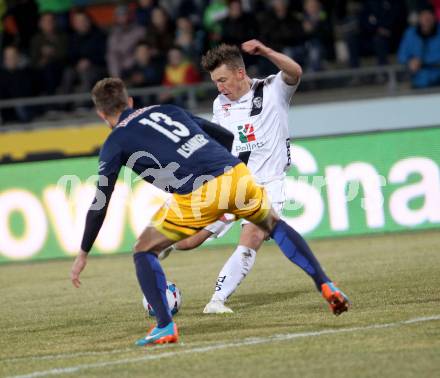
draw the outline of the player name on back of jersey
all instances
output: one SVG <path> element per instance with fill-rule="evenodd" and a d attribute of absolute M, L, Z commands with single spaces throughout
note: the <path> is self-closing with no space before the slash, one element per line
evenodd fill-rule
<path fill-rule="evenodd" d="M 185 158 L 189 158 L 193 153 L 204 146 L 209 143 L 209 141 L 204 135 L 200 134 L 196 134 L 186 142 L 181 145 L 177 150 L 177 154 L 178 153 Z"/>

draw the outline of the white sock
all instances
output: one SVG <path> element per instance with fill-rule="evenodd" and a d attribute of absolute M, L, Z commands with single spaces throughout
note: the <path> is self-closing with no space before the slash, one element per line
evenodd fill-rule
<path fill-rule="evenodd" d="M 247 247 L 239 245 L 227 261 L 220 272 L 217 280 L 215 292 L 210 300 L 214 300 L 225 301 L 236 289 L 252 268 L 255 262 L 256 256 L 256 251 Z"/>

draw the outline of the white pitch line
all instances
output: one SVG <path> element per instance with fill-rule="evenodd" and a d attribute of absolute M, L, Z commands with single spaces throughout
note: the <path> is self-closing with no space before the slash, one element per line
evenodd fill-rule
<path fill-rule="evenodd" d="M 42 371 L 38 371 L 23 375 L 11 376 L 7 378 L 31 378 L 71 373 L 75 373 L 81 370 L 141 362 L 179 356 L 182 355 L 198 353 L 204 353 L 216 350 L 269 343 L 290 340 L 294 339 L 320 336 L 334 334 L 348 333 L 378 329 L 391 328 L 406 325 L 430 321 L 440 320 L 440 315 L 425 317 L 420 317 L 398 322 L 381 324 L 377 324 L 361 327 L 356 327 L 297 333 L 271 335 L 273 336 L 251 338 L 236 342 L 211 344 L 203 347 L 195 347 L 184 350 L 173 351 L 157 354 L 133 358 L 78 365 L 64 368 L 58 368 Z"/>

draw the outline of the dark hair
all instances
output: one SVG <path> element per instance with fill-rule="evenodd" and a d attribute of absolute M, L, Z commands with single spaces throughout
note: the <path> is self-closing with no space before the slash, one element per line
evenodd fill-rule
<path fill-rule="evenodd" d="M 433 5 L 429 2 L 425 1 L 420 1 L 422 2 L 418 5 L 417 10 L 420 13 L 424 11 L 428 11 L 432 13 L 435 13 L 435 10 Z"/>
<path fill-rule="evenodd" d="M 104 78 L 96 83 L 92 91 L 92 99 L 97 109 L 98 110 L 109 116 L 114 116 L 120 113 L 128 107 L 128 95 L 126 87 L 122 80 L 118 78 Z"/>
<path fill-rule="evenodd" d="M 88 21 L 90 23 L 90 27 L 92 28 L 96 28 L 96 23 L 94 19 L 88 11 L 84 7 L 80 7 L 73 10 L 74 11 L 70 14 L 73 16 L 77 15 L 81 15 L 85 17 Z M 72 17 L 70 17 L 70 25 L 72 22 Z"/>
<path fill-rule="evenodd" d="M 183 55 L 184 53 L 184 49 L 180 46 L 176 44 L 173 44 L 168 50 L 168 51 L 173 50 L 177 50 L 181 52 Z"/>
<path fill-rule="evenodd" d="M 40 19 L 44 16 L 53 16 L 51 17 L 55 18 L 55 14 L 53 12 L 49 11 L 45 11 L 45 12 L 40 13 L 39 18 Z"/>
<path fill-rule="evenodd" d="M 147 41 L 148 40 L 142 39 L 136 44 L 136 48 L 140 46 L 145 46 L 151 49 L 153 48 L 152 44 Z"/>
<path fill-rule="evenodd" d="M 202 66 L 206 71 L 211 72 L 217 68 L 224 64 L 231 69 L 245 68 L 243 58 L 240 51 L 238 47 L 233 45 L 222 44 L 208 51 L 202 58 L 201 62 Z"/>

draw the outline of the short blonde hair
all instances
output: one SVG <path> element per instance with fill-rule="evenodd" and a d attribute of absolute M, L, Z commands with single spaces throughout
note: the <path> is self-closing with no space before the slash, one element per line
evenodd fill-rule
<path fill-rule="evenodd" d="M 128 95 L 126 87 L 122 80 L 118 78 L 104 78 L 96 83 L 92 91 L 92 99 L 98 111 L 100 111 L 109 116 L 114 116 L 120 113 L 126 109 L 128 105 Z"/>

